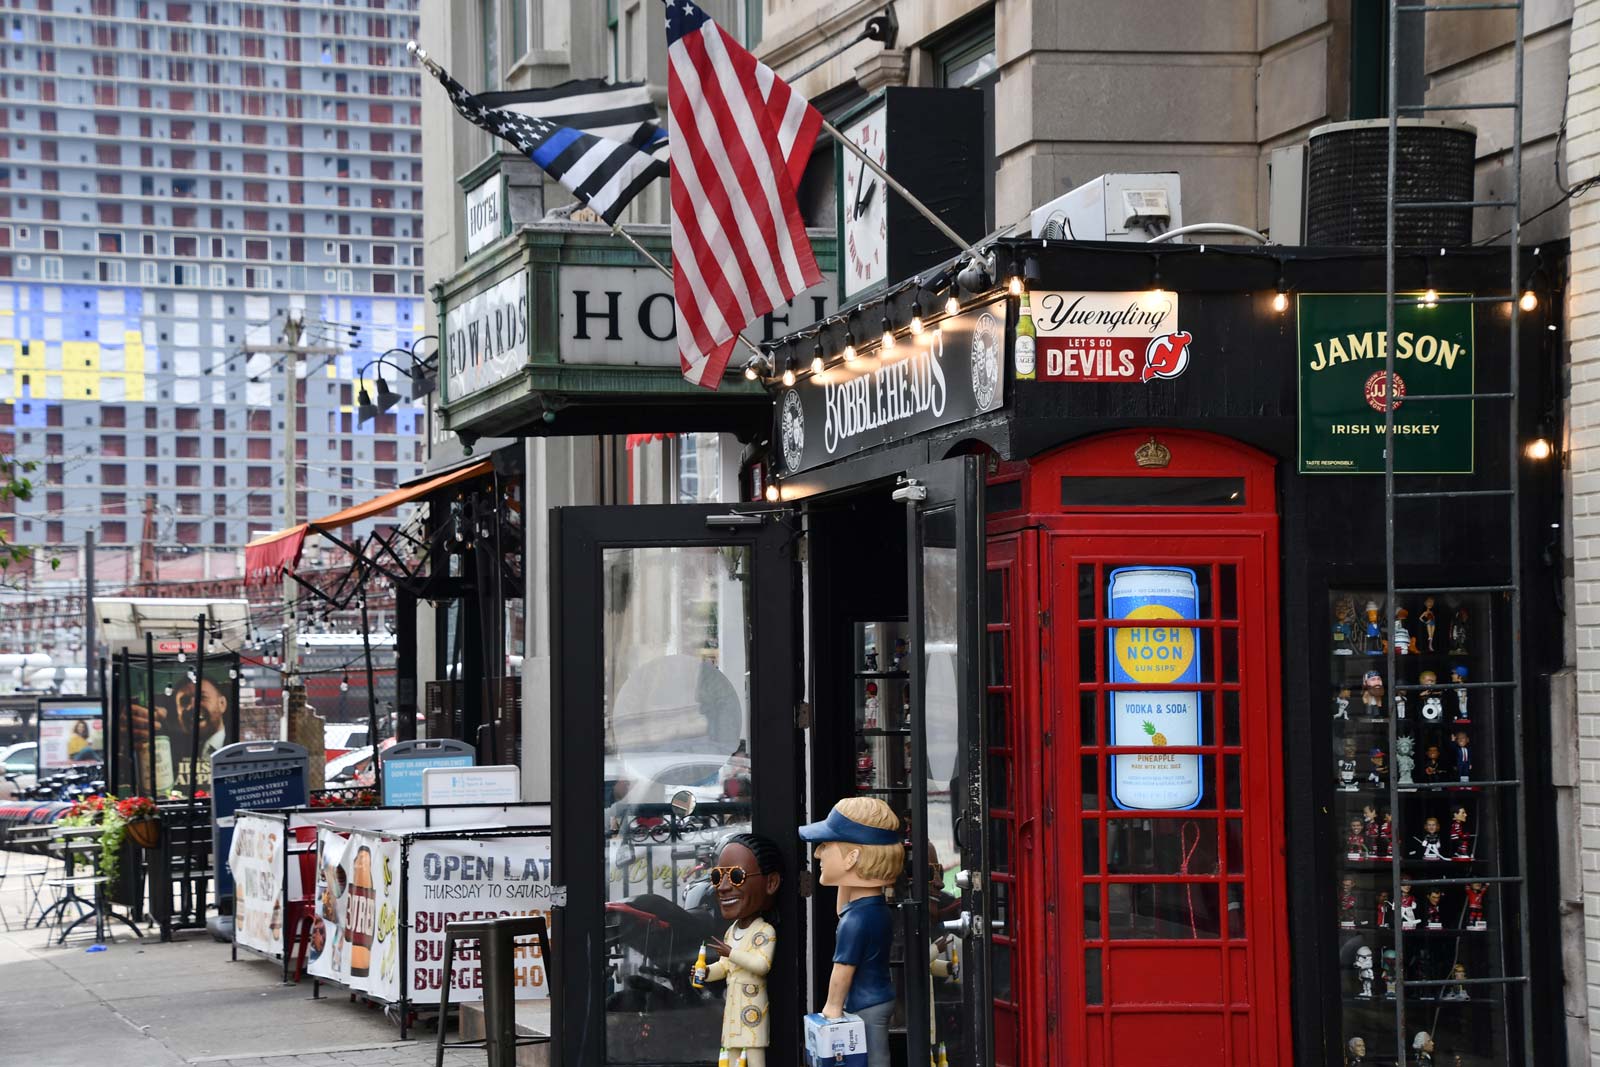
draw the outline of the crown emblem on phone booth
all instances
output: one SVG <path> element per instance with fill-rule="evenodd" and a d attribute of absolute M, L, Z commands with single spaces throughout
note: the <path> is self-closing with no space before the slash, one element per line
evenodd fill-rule
<path fill-rule="evenodd" d="M 1171 460 L 1171 451 L 1152 435 L 1149 440 L 1136 449 L 1134 456 L 1137 465 L 1142 468 L 1164 468 L 1168 466 Z"/>

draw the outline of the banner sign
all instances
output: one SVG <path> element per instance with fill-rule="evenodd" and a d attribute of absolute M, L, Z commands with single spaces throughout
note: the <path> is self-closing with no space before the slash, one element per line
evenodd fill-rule
<path fill-rule="evenodd" d="M 544 914 L 549 923 L 551 909 L 558 901 L 551 877 L 550 839 L 546 836 L 465 839 L 412 838 L 408 854 L 409 994 L 418 1001 L 436 1001 L 442 983 L 444 932 L 446 923 L 502 916 Z M 542 999 L 548 996 L 548 978 L 536 939 L 519 940 L 515 949 L 514 982 L 517 999 Z M 482 975 L 476 958 L 460 952 L 452 969 L 452 1002 L 465 1002 L 482 1000 Z"/>
<path fill-rule="evenodd" d="M 383 798 L 384 806 L 406 806 L 424 804 L 423 771 L 432 768 L 461 768 L 474 766 L 475 750 L 467 743 L 450 739 L 422 739 L 398 742 L 381 754 Z"/>
<path fill-rule="evenodd" d="M 1103 382 L 1142 382 L 1179 376 L 1187 368 L 1191 335 L 1179 329 L 1179 294 L 1167 290 L 1086 292 L 1030 291 L 1029 299 L 1036 331 L 1036 380 L 1043 381 Z"/>
<path fill-rule="evenodd" d="M 285 823 L 281 820 L 246 814 L 235 821 L 230 849 L 226 854 L 226 866 L 234 885 L 234 937 L 238 944 L 278 958 L 283 954 L 283 905 L 285 898 L 284 836 L 286 832 Z"/>
<path fill-rule="evenodd" d="M 654 269 L 622 266 L 562 264 L 559 272 L 560 362 L 571 365 L 611 365 L 680 368 L 672 281 Z M 834 275 L 827 273 L 819 283 L 763 316 L 748 335 L 761 344 L 826 317 L 832 311 L 837 287 Z M 737 351 L 729 371 L 743 364 Z"/>
<path fill-rule="evenodd" d="M 481 767 L 461 768 L 430 766 L 421 771 L 421 802 L 428 805 L 467 804 L 515 804 L 521 801 L 521 768 L 516 765 L 497 765 Z"/>
<path fill-rule="evenodd" d="M 784 473 L 792 475 L 872 447 L 998 409 L 1003 406 L 1005 304 L 1003 300 L 963 312 L 916 337 L 904 336 L 889 353 L 865 355 L 851 364 L 832 367 L 814 383 L 806 380 L 777 395 L 774 435 Z"/>
<path fill-rule="evenodd" d="M 1394 394 L 1395 472 L 1403 474 L 1470 474 L 1475 469 L 1474 400 L 1407 401 L 1406 395 L 1467 394 L 1475 388 L 1473 304 L 1422 305 L 1420 294 L 1401 294 L 1395 306 L 1395 368 L 1393 385 L 1386 380 L 1386 297 L 1382 294 L 1305 294 L 1298 296 L 1299 466 L 1300 473 L 1384 473 L 1385 397 Z"/>
<path fill-rule="evenodd" d="M 444 400 L 452 403 L 521 372 L 528 359 L 528 273 L 521 270 L 450 308 L 446 313 L 443 338 L 444 366 L 442 386 Z"/>
<path fill-rule="evenodd" d="M 501 237 L 507 232 L 504 222 L 504 178 L 497 172 L 464 194 L 466 249 L 469 256 Z"/>
<path fill-rule="evenodd" d="M 102 709 L 98 698 L 40 700 L 37 718 L 38 766 L 42 769 L 68 768 L 78 764 L 104 761 L 106 757 Z"/>
<path fill-rule="evenodd" d="M 1108 618 L 1119 620 L 1151 620 L 1149 625 L 1109 629 L 1110 683 L 1175 685 L 1200 682 L 1198 632 L 1192 627 L 1171 626 L 1169 620 L 1194 620 L 1198 613 L 1198 594 L 1194 570 L 1177 567 L 1134 566 L 1114 569 L 1109 579 Z M 1112 757 L 1110 797 L 1118 808 L 1140 810 L 1185 810 L 1197 807 L 1203 795 L 1203 757 L 1197 754 L 1169 754 L 1153 751 Z M 1110 742 L 1113 746 L 1184 747 L 1201 745 L 1201 695 L 1193 692 L 1169 691 L 1134 692 L 1121 691 L 1110 693 Z"/>
<path fill-rule="evenodd" d="M 399 999 L 401 966 L 399 944 L 401 841 L 380 834 L 357 831 L 346 833 L 325 828 L 318 831 L 318 862 L 308 971 L 315 976 L 333 980 L 391 1003 Z"/>
<path fill-rule="evenodd" d="M 197 660 L 156 662 L 152 671 L 139 662 L 131 663 L 126 681 L 131 704 L 129 727 L 119 727 L 118 738 L 132 737 L 132 766 L 138 792 L 164 799 L 173 791 L 188 795 L 192 780 L 198 777 L 197 788 L 210 790 L 211 755 L 224 746 L 230 709 L 236 696 L 237 655 L 207 655 L 204 678 L 197 683 L 193 678 Z M 148 683 L 153 680 L 154 692 L 150 693 Z"/>

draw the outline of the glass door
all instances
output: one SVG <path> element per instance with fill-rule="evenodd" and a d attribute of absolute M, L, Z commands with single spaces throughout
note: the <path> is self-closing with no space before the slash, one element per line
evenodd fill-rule
<path fill-rule="evenodd" d="M 758 1011 L 771 1036 L 769 1065 L 793 1065 L 799 1045 L 798 1004 L 778 991 L 795 989 L 804 936 L 795 891 L 805 860 L 798 852 L 795 759 L 796 654 L 794 649 L 792 528 L 779 515 L 735 515 L 725 506 L 558 508 L 553 513 L 556 876 L 569 890 L 556 938 L 557 1061 L 573 1065 L 715 1063 L 725 1029 L 725 1005 L 736 998 L 743 1013 Z M 774 909 L 780 945 L 768 977 L 771 999 L 715 981 L 698 988 L 692 979 L 701 945 L 728 935 L 711 878 L 720 841 L 753 830 L 777 844 L 782 879 Z"/>
<path fill-rule="evenodd" d="M 983 669 L 979 654 L 982 634 L 981 460 L 967 457 L 908 472 L 897 494 L 907 505 L 910 654 L 910 748 L 911 868 L 904 944 L 926 946 L 926 950 L 906 953 L 905 988 L 908 1063 L 974 1067 L 992 1062 L 988 968 L 990 931 L 984 785 Z"/>

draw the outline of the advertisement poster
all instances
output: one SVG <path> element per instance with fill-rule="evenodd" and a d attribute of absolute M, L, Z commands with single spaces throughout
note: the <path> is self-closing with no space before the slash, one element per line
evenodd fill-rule
<path fill-rule="evenodd" d="M 164 797 L 176 791 L 187 796 L 192 786 L 210 792 L 210 756 L 227 743 L 226 731 L 234 700 L 236 656 L 206 656 L 203 677 L 198 684 L 193 677 L 198 660 L 190 656 L 186 662 L 158 661 L 151 673 L 138 661 L 130 666 L 127 690 L 131 695 L 130 724 L 137 789 L 140 793 Z M 154 694 L 149 691 L 149 674 L 154 673 Z M 129 736 L 119 728 L 118 739 Z"/>
<path fill-rule="evenodd" d="M 264 810 L 306 804 L 309 798 L 306 779 L 306 770 L 303 764 L 292 766 L 280 766 L 241 771 L 237 766 L 228 768 L 229 773 L 212 777 L 212 797 L 214 853 L 220 855 L 230 854 L 230 836 L 237 831 L 233 813 L 241 809 Z M 215 894 L 222 899 L 235 891 L 228 870 L 218 872 L 215 882 Z"/>
<path fill-rule="evenodd" d="M 384 758 L 382 771 L 383 803 L 388 806 L 417 805 L 424 803 L 424 771 L 437 768 L 468 768 L 474 765 L 475 755 L 468 754 L 446 754 L 420 758 L 404 759 Z"/>
<path fill-rule="evenodd" d="M 556 899 L 551 878 L 550 839 L 546 837 L 505 837 L 478 839 L 415 839 L 410 846 L 408 877 L 410 995 L 417 999 L 437 1000 L 442 979 L 444 931 L 448 922 L 511 915 L 544 914 L 548 920 Z M 536 939 L 518 941 L 514 968 L 515 996 L 519 999 L 541 999 L 549 996 L 547 976 Z M 452 970 L 452 1002 L 481 1001 L 481 974 L 475 953 L 459 953 Z"/>
<path fill-rule="evenodd" d="M 1108 592 L 1108 618 L 1120 620 L 1149 620 L 1150 625 L 1110 629 L 1109 683 L 1176 685 L 1200 682 L 1198 635 L 1194 628 L 1170 625 L 1171 621 L 1197 618 L 1198 600 L 1195 573 L 1188 568 L 1145 566 L 1118 568 L 1111 573 Z M 1185 747 L 1201 745 L 1201 695 L 1190 691 L 1121 691 L 1110 694 L 1110 743 L 1115 746 Z M 1203 790 L 1203 757 L 1197 754 L 1172 754 L 1153 751 L 1113 757 L 1110 791 L 1117 808 L 1140 810 L 1185 810 L 1199 805 Z"/>
<path fill-rule="evenodd" d="M 244 814 L 236 819 L 226 865 L 233 879 L 235 941 L 256 951 L 281 957 L 283 949 L 282 908 L 285 895 L 283 841 L 285 826 L 282 821 Z"/>
<path fill-rule="evenodd" d="M 348 834 L 325 828 L 318 831 L 317 872 L 308 971 L 316 977 L 330 979 L 383 1000 L 398 1001 L 400 992 L 399 930 L 401 843 L 397 839 L 355 831 Z"/>
<path fill-rule="evenodd" d="M 1394 394 L 1395 472 L 1403 474 L 1466 474 L 1474 471 L 1474 400 L 1406 400 L 1407 395 L 1432 396 L 1472 393 L 1475 380 L 1473 304 L 1422 304 L 1420 294 L 1402 294 L 1395 304 L 1395 381 L 1387 381 L 1385 363 L 1388 341 L 1385 294 L 1303 294 L 1298 296 L 1299 464 L 1300 473 L 1383 474 L 1385 466 L 1385 399 Z"/>
<path fill-rule="evenodd" d="M 1188 364 L 1191 335 L 1179 330 L 1179 295 L 1167 290 L 1082 292 L 1034 291 L 1029 294 L 1036 335 L 1036 379 L 1040 381 L 1138 383 L 1180 376 Z"/>
<path fill-rule="evenodd" d="M 38 715 L 38 745 L 39 767 L 49 769 L 67 768 L 78 764 L 105 761 L 103 718 L 99 700 L 86 698 L 80 701 L 40 701 Z"/>

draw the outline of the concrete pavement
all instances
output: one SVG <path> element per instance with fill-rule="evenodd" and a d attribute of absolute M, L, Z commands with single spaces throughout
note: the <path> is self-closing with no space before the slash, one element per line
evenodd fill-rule
<path fill-rule="evenodd" d="M 46 930 L 19 927 L 24 900 L 19 869 L 37 869 L 39 858 L 11 855 L 10 873 L 0 885 L 0 910 L 13 928 L 0 934 L 0 1063 L 22 1067 L 86 1067 L 103 1063 L 126 1067 L 184 1067 L 195 1064 L 226 1067 L 421 1067 L 434 1064 L 433 1032 L 422 1030 L 417 1041 L 397 1042 L 397 1028 L 380 1010 L 351 1002 L 347 994 L 325 987 L 322 999 L 312 999 L 309 979 L 300 985 L 282 985 L 279 966 L 251 958 L 230 962 L 230 948 L 201 933 L 190 933 L 173 943 L 135 939 L 124 928 L 103 952 L 85 952 L 93 937 L 76 937 L 64 947 L 47 944 Z M 481 1067 L 486 1057 L 479 1049 L 447 1052 L 447 1067 Z"/>

